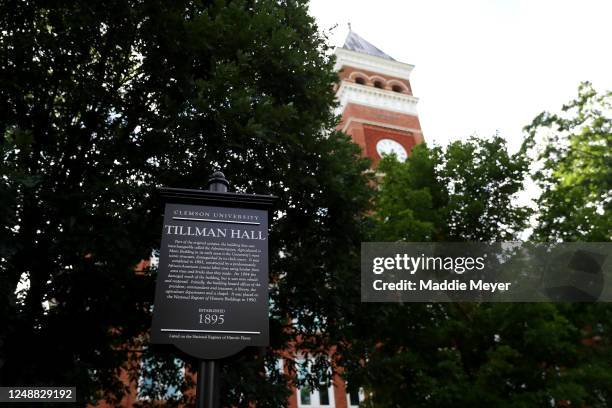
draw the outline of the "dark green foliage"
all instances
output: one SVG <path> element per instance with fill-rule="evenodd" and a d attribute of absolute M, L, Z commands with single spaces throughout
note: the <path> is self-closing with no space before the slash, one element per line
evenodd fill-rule
<path fill-rule="evenodd" d="M 367 213 L 371 192 L 364 172 L 368 166 L 349 139 L 334 132 L 332 62 L 303 1 L 138 1 L 56 2 L 0 1 L 0 311 L 0 384 L 75 385 L 83 401 L 104 397 L 116 405 L 125 391 L 119 375 L 125 367 L 134 382 L 144 370 L 153 382 L 140 390 L 149 397 L 164 396 L 170 386 L 188 390 L 172 354 L 146 348 L 155 270 L 135 274 L 134 266 L 160 244 L 161 210 L 154 188 L 158 186 L 201 188 L 214 169 L 222 169 L 238 191 L 278 195 L 279 203 L 271 234 L 271 348 L 265 351 L 249 350 L 234 357 L 224 371 L 224 405 L 278 407 L 287 403 L 286 377 L 274 370 L 275 353 L 300 336 L 304 350 L 326 352 L 330 343 L 338 344 L 338 359 L 348 370 L 349 384 L 364 386 L 378 407 L 458 407 L 611 406 L 610 309 L 604 305 L 361 304 L 359 300 L 358 254 L 365 214 L 369 214 L 365 239 L 420 241 L 492 241 L 513 239 L 525 227 L 530 210 L 515 204 L 514 195 L 521 190 L 532 149 L 542 165 L 535 178 L 542 189 L 535 235 L 538 240 L 610 240 L 610 94 L 598 95 L 586 84 L 562 115 L 542 114 L 527 128 L 529 137 L 522 151 L 511 156 L 500 138 L 452 143 L 447 149 L 417 145 L 404 165 L 385 158 L 378 167 L 385 175 L 374 198 L 375 212 Z M 325 358 L 318 358 L 315 372 L 327 373 Z M 537 144 L 541 130 L 552 132 L 546 144 Z M 20 281 L 29 282 L 29 289 L 16 293 Z M 325 375 L 303 380 L 315 386 Z M 181 402 L 170 398 L 165 405 L 174 406 Z"/>
<path fill-rule="evenodd" d="M 363 172 L 368 162 L 358 158 L 358 148 L 333 130 L 333 61 L 325 55 L 326 47 L 302 1 L 138 1 L 101 1 L 0 2 L 0 123 L 1 141 L 0 320 L 0 383 L 5 384 L 69 384 L 77 386 L 81 399 L 121 397 L 124 388 L 117 374 L 144 346 L 149 325 L 154 273 L 134 274 L 134 266 L 159 244 L 161 224 L 159 201 L 154 192 L 156 186 L 202 188 L 213 170 L 222 169 L 238 191 L 278 195 L 279 203 L 271 234 L 272 307 L 271 326 L 274 349 L 280 349 L 301 332 L 311 334 L 340 318 L 340 292 L 335 290 L 340 274 L 354 266 L 359 240 L 360 216 L 369 202 L 370 190 Z M 273 355 L 260 356 L 250 351 L 241 356 L 225 403 L 241 406 L 256 400 L 259 406 L 278 406 L 287 399 L 283 377 L 266 384 L 263 366 Z M 159 384 L 170 381 L 174 356 L 159 355 L 159 363 L 168 369 L 156 376 Z M 28 276 L 30 286 L 22 300 L 13 295 L 20 278 Z M 293 317 L 300 319 L 299 331 L 284 330 Z M 325 336 L 319 336 L 314 343 L 326 342 Z"/>

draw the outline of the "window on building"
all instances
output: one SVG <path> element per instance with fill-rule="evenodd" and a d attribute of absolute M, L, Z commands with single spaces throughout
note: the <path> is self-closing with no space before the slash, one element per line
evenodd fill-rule
<path fill-rule="evenodd" d="M 333 397 L 333 387 L 326 384 L 321 384 L 321 387 L 317 389 L 313 389 L 307 385 L 300 387 L 298 391 L 299 396 L 298 401 L 299 402 L 298 407 L 303 408 L 335 408 L 335 405 Z"/>
<path fill-rule="evenodd" d="M 321 384 L 319 390 L 318 388 L 319 396 L 319 402 L 321 406 L 329 406 L 330 404 L 330 396 L 329 387 L 325 384 Z"/>
<path fill-rule="evenodd" d="M 314 388 L 307 384 L 301 386 L 298 390 L 298 408 L 335 408 L 335 402 L 333 396 L 333 385 L 328 385 L 322 382 L 318 388 Z M 297 366 L 298 380 L 303 381 L 307 375 L 311 373 L 311 367 L 310 362 L 303 359 L 296 360 Z"/>
<path fill-rule="evenodd" d="M 365 85 L 365 81 L 362 77 L 358 77 L 355 79 L 355 83 L 362 85 Z"/>
<path fill-rule="evenodd" d="M 374 83 L 374 87 L 381 89 L 385 88 L 384 87 L 382 82 L 380 81 L 375 81 Z"/>
<path fill-rule="evenodd" d="M 401 86 L 397 85 L 393 85 L 392 88 L 393 91 L 395 92 L 402 93 L 403 90 Z"/>
<path fill-rule="evenodd" d="M 311 396 L 312 392 L 309 386 L 306 385 L 301 388 L 300 389 L 300 400 L 301 406 L 310 406 L 312 401 Z"/>
<path fill-rule="evenodd" d="M 347 396 L 348 406 L 351 408 L 355 408 L 359 407 L 360 403 L 364 401 L 365 395 L 363 389 L 359 387 L 354 387 L 347 384 L 346 386 L 347 392 Z"/>

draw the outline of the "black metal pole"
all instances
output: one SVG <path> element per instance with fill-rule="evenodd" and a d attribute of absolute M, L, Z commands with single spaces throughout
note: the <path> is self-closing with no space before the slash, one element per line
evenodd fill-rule
<path fill-rule="evenodd" d="M 198 370 L 196 394 L 196 408 L 219 408 L 219 362 L 216 360 L 200 360 Z"/>
<path fill-rule="evenodd" d="M 196 408 L 219 408 L 219 362 L 215 360 L 199 360 L 196 394 Z M 224 193 L 228 191 L 229 183 L 222 172 L 216 171 L 208 181 L 208 190 Z"/>

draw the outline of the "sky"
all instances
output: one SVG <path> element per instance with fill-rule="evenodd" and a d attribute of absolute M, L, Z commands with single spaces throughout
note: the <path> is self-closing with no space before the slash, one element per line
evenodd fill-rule
<path fill-rule="evenodd" d="M 310 11 L 322 31 L 328 31 L 331 45 L 341 46 L 348 32 L 348 22 L 356 33 L 395 59 L 416 66 L 410 76 L 414 95 L 419 98 L 418 111 L 426 141 L 445 145 L 450 141 L 463 139 L 475 134 L 483 138 L 498 133 L 506 139 L 511 150 L 517 150 L 523 138 L 522 129 L 542 110 L 557 111 L 576 96 L 579 82 L 590 80 L 599 91 L 612 90 L 612 0 L 555 1 L 545 0 L 375 0 L 310 0 Z"/>

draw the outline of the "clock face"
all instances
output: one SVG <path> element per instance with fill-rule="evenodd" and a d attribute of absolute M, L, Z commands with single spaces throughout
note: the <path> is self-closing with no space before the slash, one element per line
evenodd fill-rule
<path fill-rule="evenodd" d="M 394 140 L 388 139 L 382 139 L 377 142 L 376 147 L 377 152 L 379 156 L 388 155 L 394 153 L 400 162 L 404 162 L 407 157 L 407 153 L 403 146 L 399 143 Z"/>

